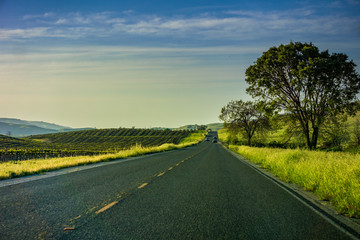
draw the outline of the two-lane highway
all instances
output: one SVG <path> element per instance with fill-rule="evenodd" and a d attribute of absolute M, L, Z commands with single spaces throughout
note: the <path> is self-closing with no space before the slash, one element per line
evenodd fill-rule
<path fill-rule="evenodd" d="M 195 146 L 180 150 L 145 156 L 128 161 L 124 160 L 95 168 L 9 186 L 0 187 L 0 239 L 351 239 L 348 235 L 330 223 L 276 184 L 232 155 L 219 144 L 208 141 Z"/>

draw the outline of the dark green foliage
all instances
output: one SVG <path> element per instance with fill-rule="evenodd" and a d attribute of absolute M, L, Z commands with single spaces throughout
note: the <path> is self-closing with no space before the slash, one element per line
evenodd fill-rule
<path fill-rule="evenodd" d="M 273 142 L 269 142 L 267 146 L 269 147 L 276 148 L 286 148 L 287 146 L 286 144 L 276 141 L 271 141 Z"/>
<path fill-rule="evenodd" d="M 200 130 L 206 130 L 207 128 L 207 126 L 205 125 L 200 125 L 200 127 L 199 125 L 197 129 Z"/>
<path fill-rule="evenodd" d="M 353 114 L 357 106 L 356 101 L 356 95 L 360 89 L 360 76 L 355 70 L 355 65 L 353 61 L 349 61 L 347 55 L 339 53 L 329 54 L 328 51 L 320 52 L 318 48 L 312 44 L 295 42 L 289 44 L 271 48 L 260 57 L 255 64 L 249 67 L 246 71 L 246 82 L 251 85 L 246 89 L 249 94 L 266 102 L 268 106 L 273 107 L 279 111 L 290 114 L 299 122 L 309 148 L 316 148 L 319 136 L 320 130 L 328 116 L 333 116 L 345 112 Z"/>
<path fill-rule="evenodd" d="M 353 130 L 353 139 L 354 145 L 359 146 L 360 146 L 360 120 L 358 119 L 356 119 L 355 122 Z"/>
<path fill-rule="evenodd" d="M 224 125 L 232 134 L 236 134 L 238 132 L 242 133 L 247 140 L 247 144 L 250 146 L 252 142 L 251 141 L 255 133 L 268 126 L 268 119 L 262 111 L 260 111 L 260 105 L 249 101 L 245 102 L 241 100 L 233 101 L 229 102 L 226 106 L 222 108 L 219 118 L 224 121 Z"/>
<path fill-rule="evenodd" d="M 348 142 L 350 139 L 350 135 L 348 131 L 348 125 L 346 122 L 346 115 L 340 115 L 336 116 L 333 116 L 329 118 L 324 122 L 324 126 L 321 130 L 321 148 L 328 149 L 342 149 L 342 147 L 343 143 Z"/>
<path fill-rule="evenodd" d="M 60 157 L 83 155 L 90 155 L 116 152 L 124 149 L 128 149 L 132 146 L 137 145 L 141 145 L 145 147 L 152 146 L 157 146 L 166 143 L 171 143 L 178 144 L 181 140 L 189 135 L 192 131 L 153 130 L 150 129 L 119 128 L 121 129 L 109 129 L 89 130 L 40 135 L 36 135 L 24 138 L 13 138 L 0 135 L 0 161 L 13 160 L 19 160 L 35 158 Z"/>

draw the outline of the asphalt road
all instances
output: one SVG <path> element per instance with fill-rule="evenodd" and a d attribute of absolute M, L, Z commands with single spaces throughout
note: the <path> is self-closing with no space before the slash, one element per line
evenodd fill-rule
<path fill-rule="evenodd" d="M 330 223 L 276 184 L 228 152 L 220 144 L 209 141 L 185 149 L 146 156 L 128 161 L 121 160 L 111 164 L 89 169 L 23 183 L 0 187 L 0 239 L 328 239 L 351 239 L 348 235 Z"/>

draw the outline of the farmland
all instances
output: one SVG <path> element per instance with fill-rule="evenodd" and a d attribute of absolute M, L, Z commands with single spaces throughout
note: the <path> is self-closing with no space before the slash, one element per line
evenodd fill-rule
<path fill-rule="evenodd" d="M 148 129 L 118 128 L 120 129 L 100 129 L 79 131 L 39 135 L 30 136 L 25 138 L 14 138 L 0 135 L 0 161 L 17 160 L 22 160 L 38 158 L 60 157 L 64 157 L 86 155 L 94 155 L 110 153 L 114 153 L 123 150 L 129 149 L 133 146 L 139 145 L 146 147 L 158 146 L 167 143 L 177 144 L 183 139 L 193 132 L 191 131 L 152 130 Z"/>

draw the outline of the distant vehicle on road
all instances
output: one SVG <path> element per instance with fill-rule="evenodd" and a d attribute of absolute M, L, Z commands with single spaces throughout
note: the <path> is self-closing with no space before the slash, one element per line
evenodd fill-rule
<path fill-rule="evenodd" d="M 217 139 L 215 137 L 212 142 L 215 143 L 217 143 Z"/>

